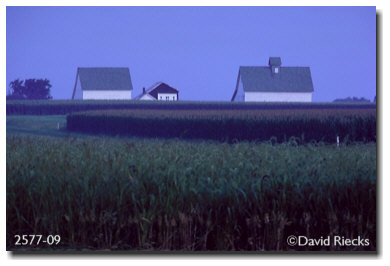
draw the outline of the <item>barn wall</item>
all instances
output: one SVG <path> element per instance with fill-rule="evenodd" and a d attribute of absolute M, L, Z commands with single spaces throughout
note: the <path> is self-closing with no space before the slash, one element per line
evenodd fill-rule
<path fill-rule="evenodd" d="M 297 93 L 299 92 L 294 93 L 280 92 L 281 93 L 267 92 L 245 92 L 245 102 L 311 102 L 312 100 L 312 94 L 311 92 L 305 93 Z"/>
<path fill-rule="evenodd" d="M 177 94 L 175 93 L 158 93 L 158 100 L 167 101 L 167 100 L 172 101 L 177 101 Z M 169 99 L 166 99 L 166 97 L 169 97 Z"/>
<path fill-rule="evenodd" d="M 119 90 L 115 91 L 115 90 L 110 91 L 104 90 L 84 90 L 83 93 L 83 99 L 85 100 L 89 99 L 104 100 L 130 100 L 132 91 Z"/>
<path fill-rule="evenodd" d="M 77 75 L 77 82 L 76 89 L 74 97 L 74 99 L 83 99 L 83 93 L 81 89 L 81 85 L 79 75 Z"/>
<path fill-rule="evenodd" d="M 235 102 L 243 102 L 245 99 L 245 93 L 243 88 L 243 84 L 241 79 L 241 77 L 239 81 L 237 93 L 234 99 Z"/>

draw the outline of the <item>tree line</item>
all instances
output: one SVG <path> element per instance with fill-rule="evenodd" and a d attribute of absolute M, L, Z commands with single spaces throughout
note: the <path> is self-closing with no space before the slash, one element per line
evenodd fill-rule
<path fill-rule="evenodd" d="M 6 100 L 33 100 L 52 99 L 50 92 L 51 85 L 49 79 L 31 79 L 21 80 L 17 79 L 11 82 L 10 82 Z"/>

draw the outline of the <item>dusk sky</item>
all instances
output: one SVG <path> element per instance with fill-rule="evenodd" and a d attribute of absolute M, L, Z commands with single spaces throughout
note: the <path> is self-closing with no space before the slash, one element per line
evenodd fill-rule
<path fill-rule="evenodd" d="M 162 81 L 178 89 L 182 100 L 230 101 L 235 88 L 239 66 L 267 66 L 269 56 L 281 56 L 282 66 L 310 66 L 314 86 L 313 101 L 324 102 L 349 96 L 364 97 L 372 101 L 376 93 L 376 7 L 371 7 L 6 7 L 6 88 L 13 79 L 48 78 L 53 86 L 51 92 L 54 99 L 71 99 L 77 67 L 129 67 L 133 86 L 133 97 L 141 93 L 143 87 L 148 88 L 158 81 Z"/>

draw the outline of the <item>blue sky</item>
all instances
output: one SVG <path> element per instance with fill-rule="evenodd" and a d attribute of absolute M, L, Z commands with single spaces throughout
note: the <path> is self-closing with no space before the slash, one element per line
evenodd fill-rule
<path fill-rule="evenodd" d="M 310 66 L 314 86 L 313 101 L 324 102 L 349 96 L 364 97 L 372 100 L 376 93 L 376 7 L 7 7 L 6 12 L 6 86 L 14 79 L 45 78 L 51 80 L 53 99 L 71 99 L 77 67 L 129 67 L 134 88 L 133 96 L 140 94 L 143 86 L 147 88 L 160 80 L 178 89 L 182 100 L 230 101 L 235 87 L 239 66 L 267 66 L 269 56 L 281 56 L 283 66 Z"/>

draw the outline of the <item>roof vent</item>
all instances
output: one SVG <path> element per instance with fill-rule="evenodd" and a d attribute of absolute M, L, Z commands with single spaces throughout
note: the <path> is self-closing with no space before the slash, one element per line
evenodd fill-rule
<path fill-rule="evenodd" d="M 272 70 L 273 75 L 274 74 L 276 74 L 280 73 L 281 59 L 280 57 L 270 57 L 269 60 L 269 65 Z"/>

